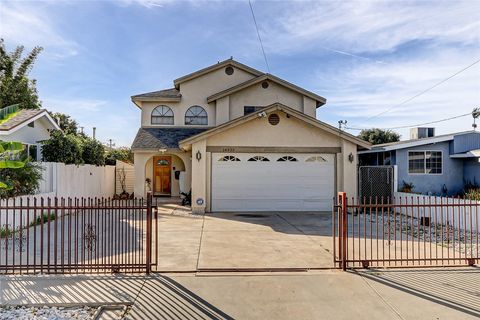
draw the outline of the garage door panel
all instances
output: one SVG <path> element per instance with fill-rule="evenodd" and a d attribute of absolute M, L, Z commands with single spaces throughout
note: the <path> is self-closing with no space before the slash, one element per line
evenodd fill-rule
<path fill-rule="evenodd" d="M 317 162 L 304 162 L 313 155 L 307 154 L 288 154 L 298 160 L 293 162 L 279 162 L 275 160 L 285 155 L 273 154 L 232 154 L 241 161 L 226 162 L 218 161 L 226 154 L 214 154 L 212 158 L 212 211 L 297 211 L 330 210 L 334 191 L 334 155 L 320 155 L 327 161 Z M 272 160 L 263 162 L 252 162 L 246 161 L 256 155 L 264 156 Z"/>

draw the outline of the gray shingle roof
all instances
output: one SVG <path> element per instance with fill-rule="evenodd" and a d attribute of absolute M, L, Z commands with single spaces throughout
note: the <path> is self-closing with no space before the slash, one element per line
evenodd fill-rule
<path fill-rule="evenodd" d="M 185 139 L 200 133 L 209 129 L 210 128 L 140 128 L 138 132 L 132 145 L 132 149 L 149 149 L 172 148 L 179 148 L 178 142 Z"/>
<path fill-rule="evenodd" d="M 173 88 L 169 89 L 167 89 L 151 92 L 131 96 L 132 99 L 137 98 L 181 98 L 181 94 L 180 93 L 177 89 Z"/>
<path fill-rule="evenodd" d="M 22 109 L 12 118 L 5 122 L 1 124 L 0 125 L 0 131 L 8 131 L 21 124 L 28 121 L 39 114 L 46 111 L 45 109 Z"/>

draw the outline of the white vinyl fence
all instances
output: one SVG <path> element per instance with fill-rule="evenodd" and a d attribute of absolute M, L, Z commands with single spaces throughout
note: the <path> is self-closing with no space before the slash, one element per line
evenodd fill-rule
<path fill-rule="evenodd" d="M 19 205 L 21 200 L 25 205 L 29 200 L 32 205 L 35 198 L 40 202 L 40 198 L 51 198 L 58 197 L 60 202 L 60 198 L 89 197 L 112 197 L 115 192 L 115 166 L 73 165 L 67 165 L 60 163 L 44 162 L 40 164 L 44 170 L 42 173 L 43 177 L 37 194 L 18 197 L 14 200 Z M 7 204 L 7 200 L 0 200 L 0 229 L 6 225 L 11 225 L 20 226 L 20 214 L 14 214 L 13 210 L 6 210 L 5 208 L 13 205 L 14 199 L 9 199 Z M 22 223 L 27 220 L 26 216 L 22 216 Z"/>
<path fill-rule="evenodd" d="M 395 204 L 404 205 L 420 205 L 417 207 L 402 207 L 398 208 L 400 213 L 419 218 L 424 217 L 429 218 L 431 224 L 454 225 L 465 231 L 477 232 L 478 220 L 480 217 L 480 201 L 476 201 L 456 198 L 422 195 L 409 193 L 395 192 Z"/>

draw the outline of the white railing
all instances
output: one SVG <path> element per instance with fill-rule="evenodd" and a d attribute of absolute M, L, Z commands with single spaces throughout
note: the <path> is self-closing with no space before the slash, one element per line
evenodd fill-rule
<path fill-rule="evenodd" d="M 400 212 L 419 219 L 423 217 L 429 218 L 431 224 L 454 225 L 463 230 L 477 232 L 476 227 L 472 229 L 472 225 L 477 227 L 480 216 L 480 201 L 457 198 L 435 196 L 421 195 L 409 193 L 395 192 L 394 200 L 394 204 L 399 205 L 409 204 L 410 206 L 401 207 Z"/>

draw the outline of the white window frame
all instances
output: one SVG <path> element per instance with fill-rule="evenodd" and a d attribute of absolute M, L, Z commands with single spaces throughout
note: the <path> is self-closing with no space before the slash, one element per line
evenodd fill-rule
<path fill-rule="evenodd" d="M 444 169 L 444 162 L 443 151 L 441 150 L 409 150 L 407 153 L 407 165 L 406 163 L 407 171 L 408 175 L 435 175 L 440 176 L 438 175 L 443 175 Z M 427 173 L 426 162 L 426 153 L 429 152 L 440 152 L 441 156 L 441 173 Z M 414 153 L 415 152 L 423 152 L 424 156 L 424 168 L 423 173 L 411 173 L 409 167 L 410 153 Z"/>

